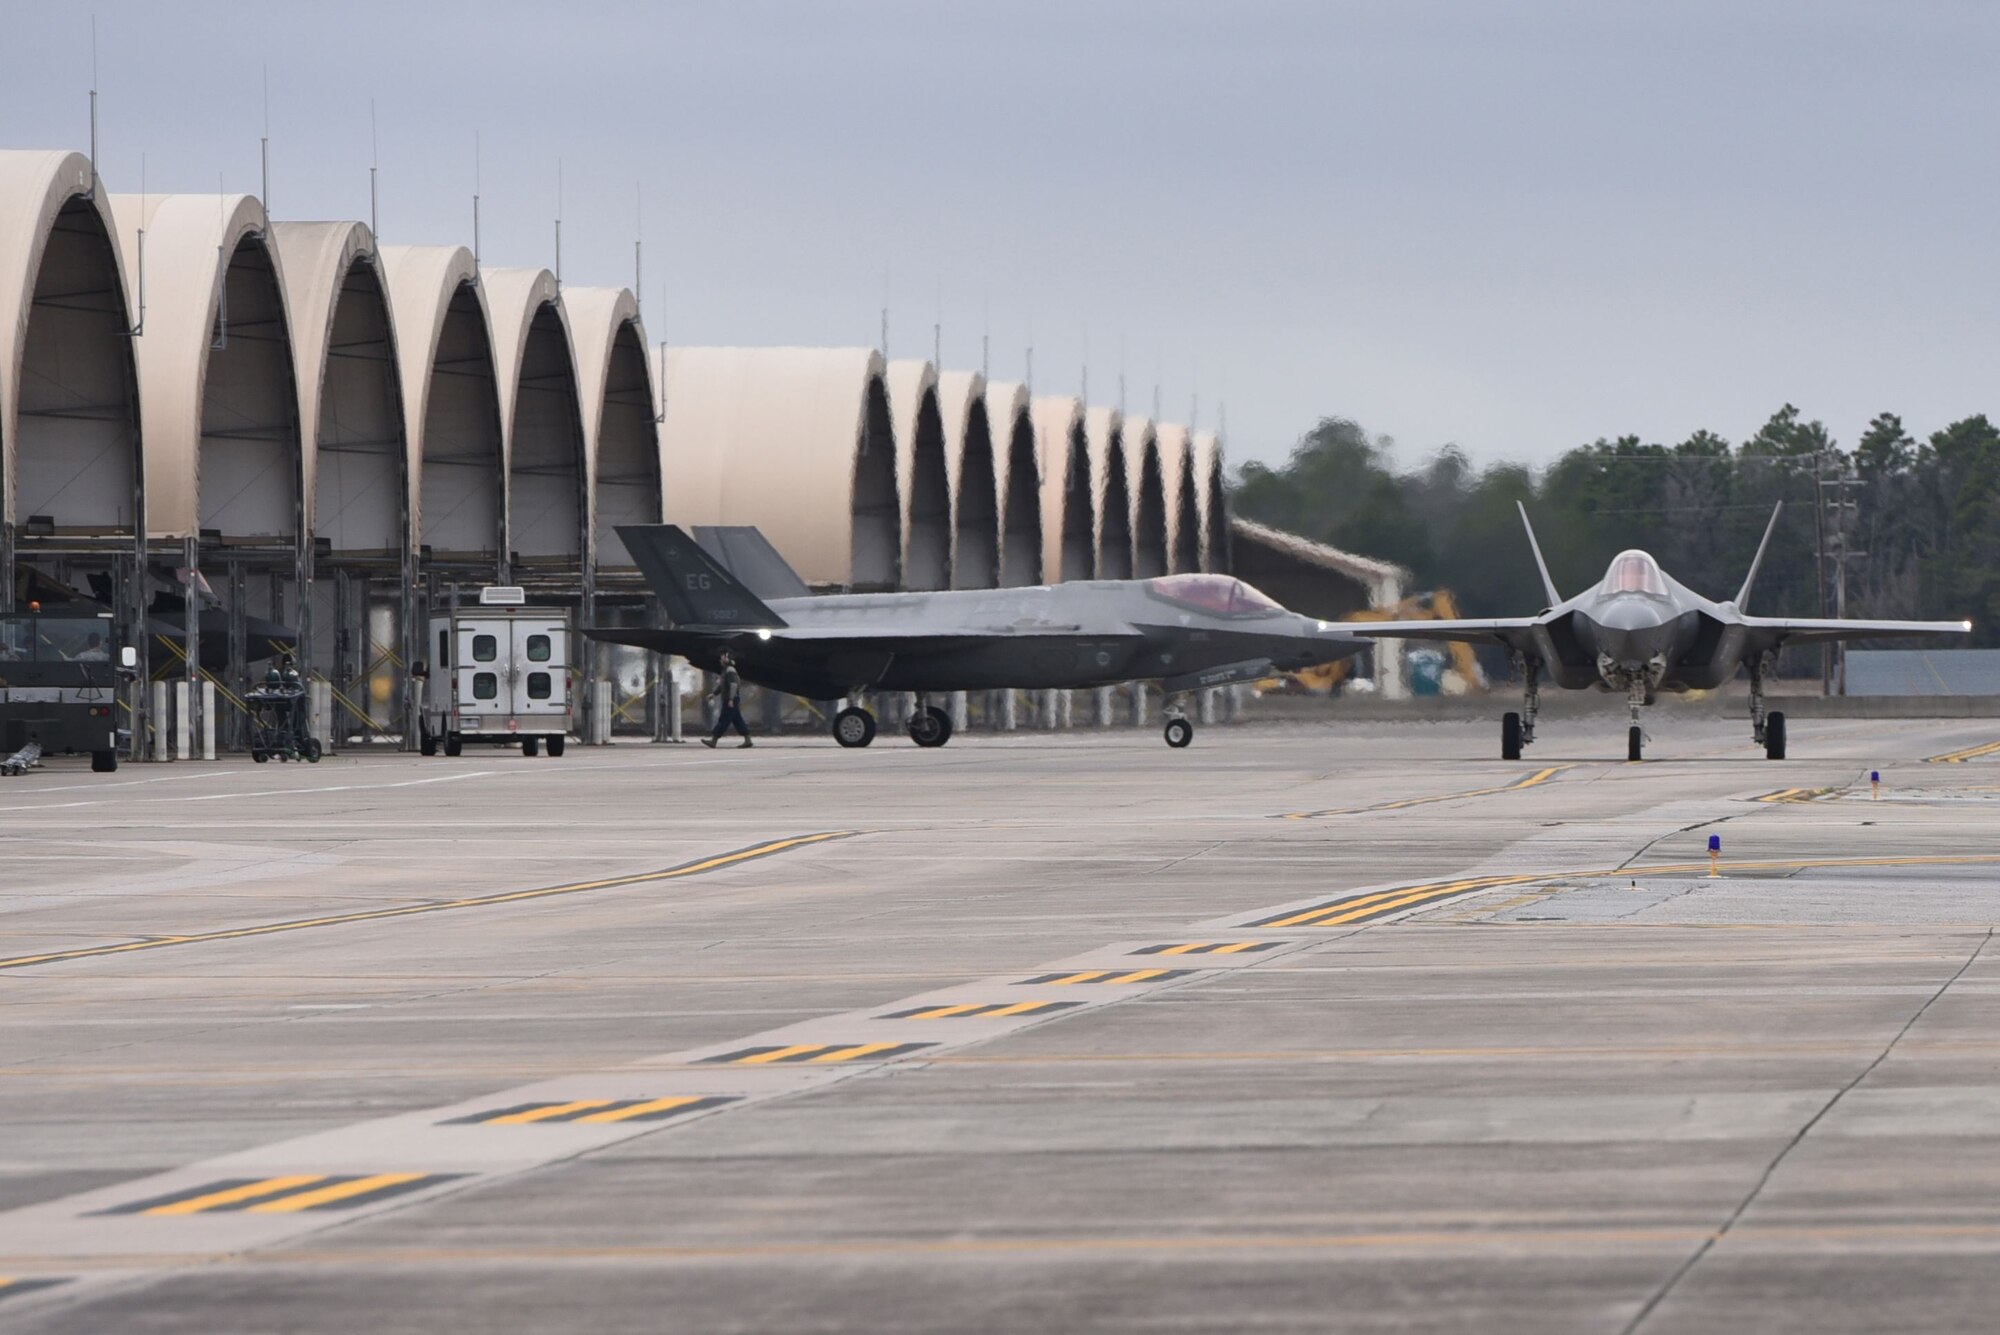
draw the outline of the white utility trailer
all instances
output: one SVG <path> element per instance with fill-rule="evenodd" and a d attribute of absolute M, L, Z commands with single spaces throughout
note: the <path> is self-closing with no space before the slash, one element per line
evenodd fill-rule
<path fill-rule="evenodd" d="M 561 756 L 572 724 L 569 673 L 570 637 L 567 614 L 561 610 L 525 607 L 525 591 L 512 587 L 482 588 L 479 605 L 430 617 L 426 648 L 435 656 L 425 683 L 420 748 L 423 755 L 459 755 L 465 744 L 519 745 L 526 755 L 536 756 L 545 742 L 550 756 Z"/>

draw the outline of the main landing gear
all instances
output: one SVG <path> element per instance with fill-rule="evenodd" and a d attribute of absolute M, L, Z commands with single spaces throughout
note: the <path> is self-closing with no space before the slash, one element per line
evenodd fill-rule
<path fill-rule="evenodd" d="M 1766 677 L 1775 667 L 1775 653 L 1767 652 L 1750 662 L 1750 710 L 1753 728 L 1753 740 L 1764 746 L 1767 759 L 1782 760 L 1786 758 L 1787 731 L 1785 714 L 1781 711 L 1766 711 L 1764 687 Z"/>
<path fill-rule="evenodd" d="M 952 719 L 947 711 L 929 704 L 926 696 L 920 693 L 908 724 L 908 735 L 917 746 L 928 748 L 942 747 L 953 734 Z M 835 741 L 844 748 L 868 747 L 878 735 L 878 722 L 872 712 L 860 706 L 850 706 L 838 711 L 831 723 L 831 731 Z"/>
<path fill-rule="evenodd" d="M 950 715 L 946 710 L 930 705 L 926 694 L 919 693 L 908 724 L 909 736 L 918 747 L 932 748 L 941 747 L 947 743 L 952 735 L 953 727 Z"/>
<path fill-rule="evenodd" d="M 1535 736 L 1535 722 L 1539 707 L 1539 659 L 1517 654 L 1516 663 L 1524 678 L 1524 704 L 1521 713 L 1509 712 L 1503 715 L 1501 751 L 1504 760 L 1517 760 L 1521 758 L 1522 748 L 1533 743 Z"/>
<path fill-rule="evenodd" d="M 877 731 L 877 722 L 873 714 L 865 708 L 850 706 L 839 711 L 834 717 L 831 727 L 832 734 L 837 743 L 844 748 L 859 748 L 868 746 L 875 738 Z"/>

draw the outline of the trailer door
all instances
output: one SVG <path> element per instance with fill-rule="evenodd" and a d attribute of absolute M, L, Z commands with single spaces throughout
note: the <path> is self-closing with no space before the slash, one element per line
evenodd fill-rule
<path fill-rule="evenodd" d="M 511 622 L 515 673 L 514 712 L 521 718 L 523 730 L 533 730 L 544 723 L 561 731 L 568 710 L 567 635 L 564 621 L 526 617 Z"/>
<path fill-rule="evenodd" d="M 457 709 L 461 715 L 503 715 L 513 712 L 512 652 L 508 622 L 500 619 L 468 620 L 459 621 L 453 671 Z"/>

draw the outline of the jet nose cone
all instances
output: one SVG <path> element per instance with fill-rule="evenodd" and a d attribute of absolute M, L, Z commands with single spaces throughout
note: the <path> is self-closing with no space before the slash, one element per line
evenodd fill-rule
<path fill-rule="evenodd" d="M 1669 612 L 1643 596 L 1615 596 L 1599 609 L 1594 617 L 1598 624 L 1608 630 L 1622 632 L 1642 631 L 1662 626 L 1669 618 Z"/>

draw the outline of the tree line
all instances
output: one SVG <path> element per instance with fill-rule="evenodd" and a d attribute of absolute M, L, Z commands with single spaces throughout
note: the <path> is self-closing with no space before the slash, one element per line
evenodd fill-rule
<path fill-rule="evenodd" d="M 1466 616 L 1525 614 L 1546 601 L 1514 506 L 1526 504 L 1558 589 L 1567 598 L 1599 579 L 1616 551 L 1645 547 L 1681 582 L 1715 600 L 1735 597 L 1776 501 L 1787 504 L 1757 584 L 1750 610 L 1771 616 L 1835 614 L 1843 546 L 1847 616 L 1974 620 L 1974 644 L 2000 645 L 2000 430 L 1979 414 L 1917 438 L 1894 413 L 1879 414 L 1849 449 L 1788 403 L 1739 444 L 1704 429 L 1671 446 L 1628 435 L 1579 446 L 1540 470 L 1509 462 L 1478 469 L 1453 445 L 1413 468 L 1399 467 L 1394 442 L 1347 418 L 1327 417 L 1302 437 L 1282 467 L 1246 462 L 1232 481 L 1234 512 L 1341 548 L 1408 565 L 1419 588 L 1449 587 Z"/>

